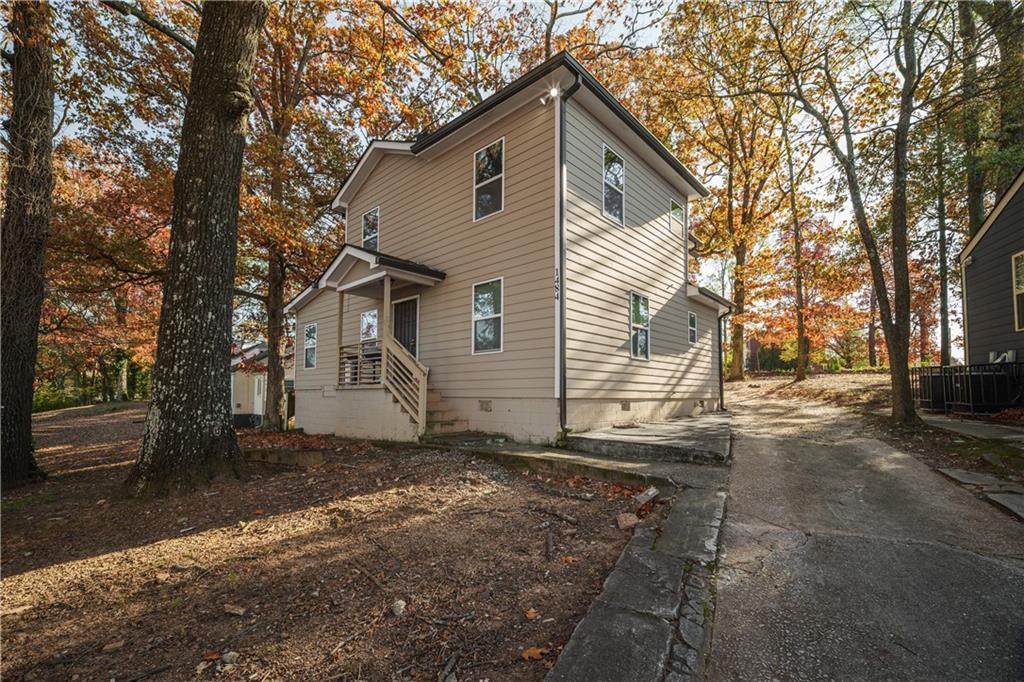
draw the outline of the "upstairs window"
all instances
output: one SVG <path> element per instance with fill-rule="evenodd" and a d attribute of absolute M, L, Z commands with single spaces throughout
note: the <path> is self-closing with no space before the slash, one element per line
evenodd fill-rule
<path fill-rule="evenodd" d="M 360 341 L 372 341 L 378 338 L 378 311 L 376 310 L 362 312 L 360 316 Z"/>
<path fill-rule="evenodd" d="M 362 217 L 362 247 L 374 251 L 378 251 L 379 239 L 378 240 L 379 226 L 379 214 L 380 210 L 378 206 L 364 213 Z"/>
<path fill-rule="evenodd" d="M 503 207 L 504 181 L 504 137 L 475 152 L 474 160 L 474 221 L 502 211 Z"/>
<path fill-rule="evenodd" d="M 610 219 L 619 224 L 624 226 L 624 192 L 625 172 L 624 159 L 607 146 L 603 145 L 603 214 Z"/>
<path fill-rule="evenodd" d="M 481 353 L 498 352 L 502 351 L 503 335 L 503 278 L 499 278 L 473 285 L 472 318 L 472 352 L 476 354 Z"/>
<path fill-rule="evenodd" d="M 670 208 L 670 224 L 672 233 L 677 234 L 686 239 L 688 224 L 688 204 L 682 203 L 672 200 Z"/>
<path fill-rule="evenodd" d="M 1012 255 L 1013 284 L 1014 300 L 1015 322 L 1015 331 L 1024 331 L 1024 251 Z"/>
<path fill-rule="evenodd" d="M 650 330 L 649 301 L 648 297 L 636 292 L 630 292 L 630 355 L 634 358 L 650 360 Z"/>
<path fill-rule="evenodd" d="M 304 326 L 304 369 L 316 368 L 317 329 L 317 323 L 311 323 Z"/>
<path fill-rule="evenodd" d="M 694 345 L 697 341 L 697 315 L 693 312 L 688 312 L 688 332 L 689 342 Z"/>

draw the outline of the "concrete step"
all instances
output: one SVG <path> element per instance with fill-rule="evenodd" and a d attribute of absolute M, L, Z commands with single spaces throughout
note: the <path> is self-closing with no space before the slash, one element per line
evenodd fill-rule
<path fill-rule="evenodd" d="M 450 420 L 434 421 L 428 420 L 425 431 L 427 435 L 444 434 L 450 434 L 464 432 L 468 429 L 468 421 L 463 419 L 448 419 Z"/>
<path fill-rule="evenodd" d="M 428 432 L 420 441 L 451 447 L 459 447 L 472 449 L 499 446 L 506 444 L 509 440 L 505 435 L 470 431 L 465 429 L 453 432 L 440 432 L 431 433 L 428 426 Z"/>
<path fill-rule="evenodd" d="M 449 408 L 434 408 L 428 405 L 427 414 L 427 419 L 428 423 L 438 421 L 448 421 L 460 419 L 460 412 Z"/>

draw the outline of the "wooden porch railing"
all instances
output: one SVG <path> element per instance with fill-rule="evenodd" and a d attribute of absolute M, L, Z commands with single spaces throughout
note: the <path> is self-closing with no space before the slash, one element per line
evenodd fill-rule
<path fill-rule="evenodd" d="M 381 384 L 383 351 L 381 342 L 376 340 L 341 346 L 339 350 L 339 374 L 338 383 L 340 387 L 351 387 Z"/>
<path fill-rule="evenodd" d="M 418 435 L 422 435 L 426 428 L 427 382 L 429 371 L 400 343 L 393 336 L 389 335 L 380 340 L 340 346 L 339 351 L 339 384 L 340 388 L 381 385 L 391 393 L 417 426 Z"/>
<path fill-rule="evenodd" d="M 410 415 L 417 426 L 418 435 L 424 435 L 426 428 L 426 416 L 428 369 L 423 365 L 400 343 L 393 336 L 387 335 L 384 341 L 384 361 L 383 384 Z"/>

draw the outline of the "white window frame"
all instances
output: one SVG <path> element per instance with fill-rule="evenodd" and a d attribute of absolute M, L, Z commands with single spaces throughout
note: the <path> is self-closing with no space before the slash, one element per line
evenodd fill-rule
<path fill-rule="evenodd" d="M 685 241 L 687 239 L 688 227 L 688 202 L 678 200 L 674 198 L 670 200 L 669 214 L 670 230 L 671 234 L 677 234 Z M 673 209 L 676 205 L 683 210 L 683 222 L 680 231 L 676 233 L 676 220 Z"/>
<path fill-rule="evenodd" d="M 379 252 L 380 250 L 380 206 L 378 205 L 368 210 L 362 214 L 360 222 L 361 236 L 360 245 L 362 248 L 366 248 L 365 243 L 366 239 L 365 232 L 365 217 L 370 213 L 376 211 L 377 217 L 377 236 L 376 234 L 377 246 L 372 250 Z"/>
<path fill-rule="evenodd" d="M 359 339 L 360 343 L 364 343 L 378 340 L 380 337 L 380 331 L 379 327 L 380 319 L 380 314 L 379 310 L 375 308 L 376 309 L 362 311 L 360 312 L 359 323 Z M 374 313 L 376 316 L 375 330 L 376 330 L 375 336 L 371 337 L 363 338 L 363 316 L 369 313 Z"/>
<path fill-rule="evenodd" d="M 1016 259 L 1019 257 L 1024 259 L 1024 251 L 1020 251 L 1011 255 L 1011 288 L 1013 293 L 1012 304 L 1012 308 L 1014 319 L 1014 329 L 1018 332 L 1024 331 L 1024 310 L 1018 311 L 1017 306 L 1017 298 L 1018 294 L 1024 293 L 1024 289 L 1017 288 L 1016 267 Z"/>
<path fill-rule="evenodd" d="M 473 189 L 471 210 L 472 222 L 478 222 L 503 213 L 505 208 L 505 191 L 506 187 L 505 178 L 505 173 L 506 147 L 505 136 L 501 136 L 480 148 L 475 151 L 472 156 L 471 180 Z M 501 143 L 501 172 L 497 175 L 477 184 L 476 177 L 476 155 L 499 142 Z M 501 182 L 501 208 L 484 216 L 478 218 L 476 215 L 476 196 L 478 187 L 492 182 L 500 178 Z"/>
<path fill-rule="evenodd" d="M 628 338 L 628 348 L 631 359 L 650 361 L 652 346 L 651 324 L 650 326 L 651 316 L 650 296 L 638 290 L 630 290 L 627 298 Z M 632 302 L 634 295 L 646 299 L 647 305 L 647 326 L 634 324 L 632 318 Z M 647 333 L 647 355 L 642 357 L 633 353 L 632 337 L 635 329 L 644 329 Z"/>
<path fill-rule="evenodd" d="M 473 283 L 471 287 L 471 327 L 470 331 L 471 355 L 484 355 L 504 352 L 504 334 L 505 330 L 504 317 L 505 309 L 504 296 L 505 292 L 503 276 L 500 276 Z M 499 282 L 501 291 L 500 304 L 500 314 L 478 317 L 476 316 L 475 299 L 475 290 L 477 286 L 492 283 L 496 281 Z M 495 318 L 501 318 L 500 326 L 499 345 L 498 349 L 492 349 L 477 351 L 475 344 L 475 326 L 477 321 L 485 320 Z"/>
<path fill-rule="evenodd" d="M 621 228 L 625 228 L 626 224 L 626 195 L 625 191 L 626 185 L 627 170 L 624 156 L 606 143 L 602 143 L 602 148 L 599 165 L 600 173 L 600 199 L 602 216 Z M 622 216 L 621 221 L 617 218 L 607 213 L 605 209 L 605 198 L 604 191 L 606 183 L 605 178 L 605 167 L 604 163 L 606 151 L 610 151 L 614 154 L 621 160 L 623 169 L 621 190 L 609 185 L 613 189 L 622 193 Z"/>
<path fill-rule="evenodd" d="M 696 344 L 698 340 L 698 319 L 697 314 L 691 311 L 688 311 L 688 339 L 690 344 Z"/>
<path fill-rule="evenodd" d="M 317 362 L 318 330 L 318 322 L 312 322 L 304 325 L 303 330 L 303 369 L 315 369 Z M 314 342 L 311 347 L 314 349 L 312 365 L 308 363 L 308 357 L 305 351 L 309 346 L 307 346 L 308 337 L 307 332 L 308 328 L 313 328 L 314 332 L 313 337 Z"/>

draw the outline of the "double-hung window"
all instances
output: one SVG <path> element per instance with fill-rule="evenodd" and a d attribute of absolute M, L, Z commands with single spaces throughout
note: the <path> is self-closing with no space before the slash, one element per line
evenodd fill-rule
<path fill-rule="evenodd" d="M 378 310 L 363 311 L 360 316 L 360 342 L 375 341 L 378 337 Z"/>
<path fill-rule="evenodd" d="M 1013 284 L 1015 321 L 1015 331 L 1024 331 L 1024 251 L 1016 253 L 1012 257 Z"/>
<path fill-rule="evenodd" d="M 304 369 L 311 369 L 316 367 L 317 331 L 317 323 L 311 323 L 304 326 Z"/>
<path fill-rule="evenodd" d="M 688 312 L 688 336 L 690 344 L 695 344 L 698 338 L 697 331 L 697 315 L 693 312 Z"/>
<path fill-rule="evenodd" d="M 688 207 L 686 203 L 681 203 L 672 199 L 670 209 L 670 217 L 671 233 L 679 235 L 685 239 L 686 238 L 688 223 Z"/>
<path fill-rule="evenodd" d="M 472 316 L 472 350 L 473 354 L 495 352 L 501 352 L 503 343 L 503 278 L 498 278 L 473 285 Z"/>
<path fill-rule="evenodd" d="M 502 138 L 475 152 L 474 159 L 474 221 L 502 211 L 503 207 L 504 183 L 504 138 Z"/>
<path fill-rule="evenodd" d="M 625 166 L 623 158 L 606 145 L 603 145 L 603 170 L 602 174 L 603 198 L 603 214 L 607 217 L 620 225 L 625 225 L 624 209 Z"/>
<path fill-rule="evenodd" d="M 374 251 L 378 251 L 379 241 L 379 219 L 380 209 L 378 205 L 362 215 L 362 247 Z"/>
<path fill-rule="evenodd" d="M 630 292 L 630 357 L 650 360 L 650 326 L 649 303 L 648 297 L 636 292 Z"/>

